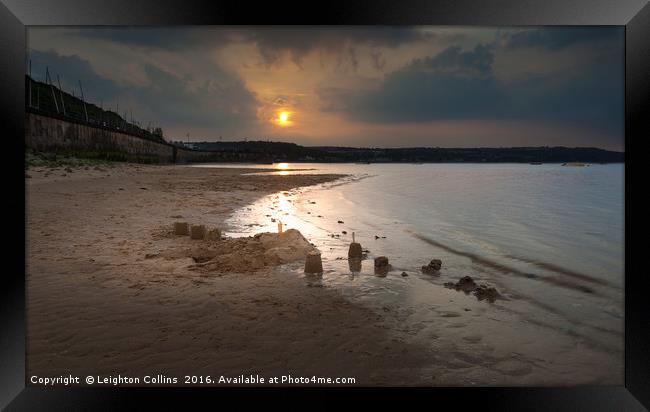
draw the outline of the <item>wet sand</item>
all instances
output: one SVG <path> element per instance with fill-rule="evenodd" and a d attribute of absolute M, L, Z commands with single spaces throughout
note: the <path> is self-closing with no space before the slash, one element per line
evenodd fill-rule
<path fill-rule="evenodd" d="M 393 341 L 394 337 L 384 332 L 383 316 L 348 302 L 332 290 L 306 287 L 302 280 L 273 269 L 241 273 L 220 273 L 214 276 L 192 269 L 196 262 L 189 257 L 176 259 L 150 258 L 161 252 L 191 247 L 195 242 L 186 237 L 165 236 L 165 231 L 178 219 L 220 228 L 232 211 L 266 194 L 337 179 L 338 175 L 242 176 L 246 169 L 205 169 L 176 166 L 122 166 L 50 171 L 37 167 L 28 171 L 27 188 L 27 280 L 28 322 L 27 363 L 28 375 L 54 376 L 70 374 L 83 377 L 88 374 L 139 376 L 161 374 L 166 376 L 205 375 L 234 377 L 249 374 L 339 377 L 355 377 L 357 384 L 431 384 L 415 378 L 413 370 L 425 360 L 421 349 Z"/>
<path fill-rule="evenodd" d="M 386 300 L 365 306 L 337 290 L 299 276 L 301 262 L 294 263 L 291 270 L 282 267 L 245 265 L 235 270 L 220 270 L 214 265 L 197 265 L 196 247 L 211 249 L 212 245 L 171 234 L 172 222 L 181 220 L 224 229 L 224 221 L 236 210 L 265 195 L 335 180 L 341 175 L 250 175 L 251 169 L 118 165 L 52 171 L 41 167 L 28 169 L 27 190 L 27 376 L 91 375 L 140 377 L 160 374 L 182 380 L 184 375 L 237 377 L 242 375 L 356 378 L 356 385 L 563 385 L 616 383 L 619 374 L 603 375 L 603 355 L 584 350 L 549 329 L 543 331 L 545 339 L 537 343 L 540 353 L 548 353 L 548 359 L 522 354 L 519 348 L 539 335 L 539 325 L 519 323 L 505 310 L 442 286 L 410 303 Z M 400 288 L 400 282 L 424 282 L 416 277 L 391 273 L 385 284 Z M 553 353 L 544 352 L 545 345 L 563 349 Z M 503 327 L 516 331 L 501 338 Z"/>

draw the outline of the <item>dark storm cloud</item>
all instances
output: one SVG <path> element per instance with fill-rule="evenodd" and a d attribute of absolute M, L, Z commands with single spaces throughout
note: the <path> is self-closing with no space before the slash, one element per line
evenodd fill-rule
<path fill-rule="evenodd" d="M 385 28 L 380 29 L 361 27 L 329 28 L 297 27 L 284 27 L 280 28 L 256 28 L 247 32 L 246 39 L 255 43 L 266 64 L 274 64 L 285 53 L 289 55 L 292 61 L 299 65 L 302 59 L 309 53 L 315 50 L 334 52 L 344 51 L 346 59 L 350 61 L 354 67 L 358 64 L 355 47 L 363 45 L 373 47 L 383 47 L 394 48 L 406 43 L 421 41 L 433 38 L 433 34 L 423 32 L 413 27 Z"/>
<path fill-rule="evenodd" d="M 99 99 L 107 100 L 111 100 L 124 91 L 111 80 L 98 75 L 87 61 L 75 55 L 69 56 L 62 56 L 53 51 L 47 51 L 31 50 L 29 54 L 32 65 L 32 77 L 41 81 L 45 81 L 46 73 L 46 68 L 48 68 L 52 79 L 56 84 L 58 75 L 62 86 L 65 91 L 70 92 L 74 90 L 77 95 L 79 94 L 79 81 L 81 81 L 84 91 L 86 97 L 99 103 Z"/>
<path fill-rule="evenodd" d="M 353 119 L 374 123 L 407 122 L 466 119 L 513 120 L 539 120 L 549 122 L 562 122 L 606 131 L 621 136 L 623 124 L 623 59 L 621 43 L 615 48 L 577 66 L 559 73 L 530 74 L 520 80 L 507 83 L 496 76 L 493 69 L 494 55 L 494 46 L 479 45 L 469 51 L 463 51 L 458 47 L 450 47 L 434 56 L 414 60 L 404 68 L 388 74 L 379 88 L 366 91 L 343 90 L 335 88 L 322 88 L 319 93 L 327 110 L 341 112 Z"/>
<path fill-rule="evenodd" d="M 79 34 L 133 47 L 174 51 L 198 48 L 218 48 L 234 43 L 255 43 L 265 64 L 273 64 L 286 52 L 297 65 L 304 56 L 314 50 L 331 51 L 345 50 L 351 60 L 355 59 L 354 50 L 349 48 L 352 45 L 365 45 L 379 47 L 396 47 L 402 44 L 430 39 L 435 36 L 412 27 L 388 27 L 380 29 L 361 27 L 332 28 L 322 27 L 318 28 L 293 26 L 279 27 L 263 27 L 257 26 L 248 28 L 216 27 L 196 28 L 186 27 L 161 29 L 157 28 L 109 28 L 83 29 Z"/>
<path fill-rule="evenodd" d="M 63 89 L 70 92 L 73 88 L 78 92 L 78 78 L 82 81 L 87 99 L 93 103 L 106 102 L 119 98 L 121 111 L 127 108 L 127 101 L 135 115 L 145 115 L 155 119 L 158 123 L 191 125 L 193 127 L 213 128 L 220 131 L 230 131 L 249 126 L 256 121 L 256 100 L 254 94 L 247 90 L 241 80 L 216 68 L 211 69 L 212 78 L 191 86 L 192 76 L 181 77 L 150 64 L 144 64 L 143 68 L 149 85 L 120 84 L 95 72 L 89 62 L 77 56 L 63 56 L 53 51 L 47 52 L 32 50 L 30 56 L 32 60 L 34 77 L 44 81 L 45 66 L 48 66 L 51 74 L 56 82 L 56 74 L 60 75 Z"/>
<path fill-rule="evenodd" d="M 257 103 L 253 94 L 247 90 L 241 81 L 236 78 L 223 78 L 223 74 L 213 73 L 215 77 L 221 77 L 220 81 L 212 80 L 206 80 L 193 89 L 188 86 L 187 80 L 165 71 L 147 63 L 144 69 L 152 85 L 138 91 L 137 96 L 140 102 L 154 108 L 156 113 L 159 117 L 198 127 L 215 128 L 221 130 L 247 126 L 256 121 L 255 108 Z"/>
<path fill-rule="evenodd" d="M 463 52 L 459 47 L 447 48 L 436 56 L 413 60 L 411 64 L 386 76 L 380 88 L 363 92 L 340 90 L 334 88 L 322 89 L 320 95 L 329 105 L 329 110 L 340 110 L 351 116 L 363 121 L 376 123 L 431 121 L 445 119 L 482 118 L 498 115 L 498 107 L 504 105 L 507 97 L 491 71 L 493 56 L 489 46 L 479 45 L 472 50 Z"/>
<path fill-rule="evenodd" d="M 288 49 L 303 52 L 316 48 L 330 48 L 348 42 L 359 45 L 363 44 L 382 47 L 396 47 L 402 44 L 432 38 L 432 34 L 424 32 L 412 27 L 385 27 L 380 30 L 376 28 L 354 27 L 321 28 L 305 27 L 290 27 L 282 27 L 254 28 L 244 32 L 247 39 L 255 41 L 261 46 L 271 49 Z"/>
<path fill-rule="evenodd" d="M 472 50 L 463 52 L 459 47 L 451 47 L 441 52 L 436 56 L 413 60 L 409 65 L 386 76 L 380 88 L 364 92 L 355 92 L 333 88 L 321 89 L 321 96 L 329 105 L 328 110 L 340 110 L 354 118 L 369 122 L 414 122 L 446 119 L 483 118 L 497 115 L 499 106 L 505 104 L 506 97 L 504 91 L 491 72 L 493 56 L 489 46 L 479 45 Z"/>
<path fill-rule="evenodd" d="M 99 38 L 123 44 L 154 48 L 168 48 L 222 45 L 234 41 L 254 41 L 268 48 L 306 50 L 321 46 L 329 47 L 347 41 L 378 46 L 395 47 L 405 43 L 431 38 L 433 34 L 420 31 L 413 27 L 384 27 L 380 30 L 367 27 L 326 27 L 276 26 L 272 27 L 256 26 L 236 28 L 232 27 L 190 27 L 162 28 L 130 27 L 81 29 L 77 32 L 85 37 Z"/>
<path fill-rule="evenodd" d="M 492 52 L 492 46 L 479 44 L 472 51 L 463 52 L 460 46 L 453 46 L 444 50 L 436 56 L 419 59 L 415 59 L 406 70 L 416 71 L 445 73 L 449 72 L 460 75 L 464 74 L 469 75 L 489 75 L 494 60 L 494 56 Z"/>
<path fill-rule="evenodd" d="M 178 28 L 121 27 L 115 28 L 86 28 L 78 30 L 78 34 L 86 38 L 92 38 L 104 40 L 129 46 L 134 46 L 146 48 L 177 50 L 182 48 L 193 47 L 192 36 L 192 29 L 182 27 Z"/>
<path fill-rule="evenodd" d="M 550 50 L 559 50 L 576 44 L 613 42 L 618 44 L 622 44 L 624 34 L 622 29 L 613 27 L 560 27 L 531 29 L 506 35 L 506 47 L 510 49 L 533 48 L 542 48 Z"/>

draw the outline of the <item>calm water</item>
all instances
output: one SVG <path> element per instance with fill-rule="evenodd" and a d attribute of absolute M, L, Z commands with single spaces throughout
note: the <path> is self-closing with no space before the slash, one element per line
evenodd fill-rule
<path fill-rule="evenodd" d="M 567 342 L 580 341 L 594 350 L 619 356 L 622 352 L 624 257 L 624 168 L 622 164 L 564 167 L 560 165 L 494 164 L 293 164 L 282 167 L 315 169 L 309 171 L 280 173 L 342 173 L 351 175 L 337 182 L 267 196 L 236 213 L 229 222 L 232 236 L 248 235 L 263 231 L 277 231 L 277 224 L 270 219 L 282 221 L 285 228 L 297 228 L 322 251 L 326 272 L 320 282 L 366 301 L 427 301 L 429 289 L 433 295 L 443 283 L 468 275 L 483 283 L 494 285 L 505 298 L 492 305 L 524 321 L 567 333 Z M 352 231 L 369 255 L 360 273 L 351 272 L 346 258 Z M 395 270 L 382 280 L 373 275 L 372 257 L 387 255 Z M 419 268 L 433 258 L 442 258 L 443 268 L 438 278 L 420 273 Z M 403 270 L 409 274 L 409 283 L 399 276 Z"/>

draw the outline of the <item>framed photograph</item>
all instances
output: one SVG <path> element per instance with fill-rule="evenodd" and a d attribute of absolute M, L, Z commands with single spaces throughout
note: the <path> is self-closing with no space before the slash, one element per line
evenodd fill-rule
<path fill-rule="evenodd" d="M 5 245 L 2 309 L 3 328 L 0 405 L 8 410 L 109 410 L 158 405 L 164 409 L 186 408 L 189 402 L 248 401 L 252 395 L 283 402 L 344 395 L 401 404 L 405 399 L 497 410 L 646 410 L 650 405 L 648 280 L 632 254 L 632 168 L 648 129 L 650 8 L 645 0 L 456 2 L 428 1 L 253 5 L 203 1 L 133 2 L 0 0 L 6 198 Z"/>

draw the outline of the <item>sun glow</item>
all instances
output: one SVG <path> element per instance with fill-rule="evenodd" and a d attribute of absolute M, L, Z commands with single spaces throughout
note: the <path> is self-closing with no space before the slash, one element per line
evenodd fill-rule
<path fill-rule="evenodd" d="M 277 114 L 277 118 L 273 119 L 274 123 L 282 127 L 290 126 L 292 123 L 290 119 L 291 112 L 286 111 L 282 111 Z"/>

